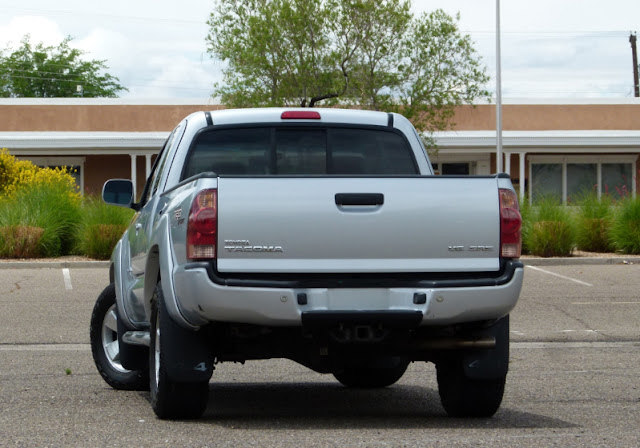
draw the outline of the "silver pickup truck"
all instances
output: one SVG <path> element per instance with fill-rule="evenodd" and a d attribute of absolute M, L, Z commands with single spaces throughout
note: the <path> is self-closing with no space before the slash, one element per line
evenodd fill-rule
<path fill-rule="evenodd" d="M 109 284 L 96 301 L 90 328 L 93 356 L 99 372 L 114 389 L 150 389 L 152 407 L 159 418 L 198 418 L 207 407 L 209 385 L 216 363 L 281 358 L 293 360 L 318 372 L 331 374 L 346 387 L 379 388 L 398 382 L 411 362 L 435 362 L 441 403 L 449 416 L 489 417 L 495 413 L 502 400 L 509 359 L 509 314 L 517 302 L 523 279 L 523 266 L 520 261 L 521 221 L 516 194 L 506 173 L 488 176 L 434 176 L 426 152 L 414 127 L 401 115 L 379 112 L 332 109 L 285 109 L 273 108 L 199 112 L 187 116 L 172 132 L 158 156 L 139 202 L 134 202 L 133 184 L 128 180 L 110 180 L 103 186 L 104 201 L 137 210 L 136 216 L 113 251 Z"/>

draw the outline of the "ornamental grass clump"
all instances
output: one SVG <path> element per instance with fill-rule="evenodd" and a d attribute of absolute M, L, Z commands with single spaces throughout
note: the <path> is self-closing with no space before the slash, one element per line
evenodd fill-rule
<path fill-rule="evenodd" d="M 83 203 L 82 212 L 82 220 L 80 224 L 78 235 L 78 248 L 79 252 L 96 259 L 109 259 L 113 249 L 127 227 L 135 211 L 106 204 L 101 199 L 93 197 L 87 197 Z"/>
<path fill-rule="evenodd" d="M 80 218 L 81 197 L 76 187 L 74 178 L 63 169 L 39 168 L 30 162 L 17 160 L 4 149 L 0 153 L 0 255 L 4 257 L 20 258 L 27 257 L 49 257 L 69 254 L 75 245 L 75 236 Z"/>
<path fill-rule="evenodd" d="M 0 257 L 7 258 L 31 258 L 39 256 L 40 252 L 40 242 L 45 229 L 31 226 L 5 226 L 0 228 Z"/>
<path fill-rule="evenodd" d="M 611 228 L 610 233 L 612 243 L 616 250 L 628 254 L 640 254 L 640 198 L 626 198 L 619 202 Z"/>
<path fill-rule="evenodd" d="M 534 255 L 545 257 L 564 256 L 570 256 L 574 246 L 575 232 L 570 213 L 567 208 L 561 205 L 559 201 L 553 198 L 545 198 L 535 203 L 530 212 L 523 238 L 526 234 L 526 241 L 524 244 L 529 252 Z"/>
<path fill-rule="evenodd" d="M 529 235 L 531 231 L 531 224 L 532 208 L 528 200 L 525 199 L 520 201 L 519 208 L 520 206 L 520 212 L 522 219 L 521 231 L 522 243 L 522 247 L 521 251 L 522 255 L 531 253 L 527 245 L 529 241 Z"/>
<path fill-rule="evenodd" d="M 612 252 L 614 249 L 610 235 L 610 231 L 613 220 L 613 201 L 610 196 L 604 195 L 600 199 L 594 194 L 590 194 L 580 200 L 576 218 L 576 244 L 578 249 L 586 251 L 597 252 Z"/>
<path fill-rule="evenodd" d="M 80 219 L 80 200 L 69 194 L 68 190 L 62 185 L 33 185 L 26 188 L 18 188 L 12 197 L 0 200 L 0 228 L 9 227 L 41 228 L 42 232 L 36 244 L 37 250 L 31 253 L 31 257 L 52 257 L 69 254 L 74 246 L 75 233 Z M 10 240 L 4 237 L 0 244 L 4 246 L 2 252 L 11 257 L 21 257 L 18 253 L 7 253 Z"/>

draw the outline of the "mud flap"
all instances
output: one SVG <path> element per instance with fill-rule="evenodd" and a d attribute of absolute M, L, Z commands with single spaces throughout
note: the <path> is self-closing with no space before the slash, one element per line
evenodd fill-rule
<path fill-rule="evenodd" d="M 496 341 L 496 348 L 488 350 L 477 350 L 466 352 L 462 358 L 465 377 L 472 379 L 498 379 L 506 376 L 508 371 L 509 357 L 509 316 L 507 315 L 491 327 L 474 332 L 474 335 L 481 337 L 494 337 Z"/>
<path fill-rule="evenodd" d="M 133 328 L 129 328 L 125 325 L 124 320 L 120 315 L 120 311 L 118 311 L 117 329 L 119 349 L 120 361 L 121 365 L 126 369 L 131 370 L 143 370 L 148 368 L 148 347 L 127 344 L 122 341 L 122 336 L 125 332 L 137 330 Z"/>
<path fill-rule="evenodd" d="M 165 309 L 165 319 L 161 319 L 161 336 L 163 353 L 162 355 L 165 361 L 166 372 L 169 378 L 174 381 L 187 383 L 207 381 L 211 378 L 214 368 L 214 356 L 209 346 L 206 329 L 195 331 L 189 330 L 180 326 L 171 319 Z"/>

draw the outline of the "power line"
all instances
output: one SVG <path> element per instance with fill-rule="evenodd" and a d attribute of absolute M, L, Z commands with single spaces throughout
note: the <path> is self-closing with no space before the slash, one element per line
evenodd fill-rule
<path fill-rule="evenodd" d="M 570 36 L 572 35 L 578 37 L 586 35 L 593 35 L 617 37 L 628 32 L 624 30 L 570 30 L 572 31 L 564 30 L 533 30 L 531 31 L 502 31 L 501 34 L 512 35 L 529 35 L 536 36 L 545 35 L 563 37 Z M 487 30 L 475 30 L 461 29 L 460 32 L 471 34 L 476 34 L 495 35 L 495 31 Z"/>
<path fill-rule="evenodd" d="M 183 82 L 177 82 L 159 81 L 151 79 L 147 80 L 143 79 L 132 83 L 128 83 L 126 87 L 158 87 L 160 88 L 165 87 L 173 89 L 188 90 L 197 90 L 206 91 L 213 90 L 210 88 L 193 86 L 185 87 Z M 82 84 L 87 84 L 87 79 L 71 79 L 47 77 L 25 76 L 21 75 L 15 76 L 8 75 L 13 79 L 46 81 L 54 83 L 55 82 L 60 82 Z M 212 86 L 213 82 L 210 83 Z"/>
<path fill-rule="evenodd" d="M 203 20 L 187 19 L 183 19 L 172 17 L 148 17 L 96 12 L 92 11 L 63 10 L 11 7 L 0 7 L 0 10 L 7 10 L 22 11 L 28 13 L 32 13 L 62 15 L 79 16 L 104 17 L 120 20 L 128 20 L 151 23 L 164 22 L 176 25 L 180 24 L 191 26 L 195 24 L 206 25 L 207 17 Z M 629 31 L 623 30 L 570 30 L 559 29 L 555 30 L 508 31 L 502 30 L 500 34 L 507 35 L 533 35 L 538 36 L 542 35 L 559 36 L 565 37 L 571 35 L 578 37 L 585 35 L 604 35 L 608 34 L 612 37 L 616 37 Z M 483 30 L 459 29 L 464 33 L 478 35 L 482 34 L 489 35 L 495 35 L 495 30 L 488 29 Z"/>
<path fill-rule="evenodd" d="M 182 19 L 171 17 L 148 17 L 124 15 L 107 13 L 101 13 L 93 11 L 63 10 L 65 9 L 55 10 L 47 9 L 29 8 L 7 7 L 1 7 L 0 9 L 19 11 L 27 13 L 75 16 L 103 17 L 118 20 L 129 20 L 137 22 L 146 22 L 151 23 L 164 22 L 172 24 L 181 24 L 191 26 L 195 24 L 205 25 L 207 20 L 198 20 Z"/>
<path fill-rule="evenodd" d="M 73 68 L 75 69 L 70 71 L 66 73 L 63 71 L 55 72 L 39 70 L 40 69 L 11 69 L 11 71 L 6 73 L 6 75 L 14 77 L 24 76 L 16 73 L 22 73 L 31 74 L 35 73 L 47 75 L 64 76 L 72 76 L 77 75 L 76 70 L 78 68 Z M 81 70 L 80 69 L 81 73 L 86 73 L 86 70 Z"/>

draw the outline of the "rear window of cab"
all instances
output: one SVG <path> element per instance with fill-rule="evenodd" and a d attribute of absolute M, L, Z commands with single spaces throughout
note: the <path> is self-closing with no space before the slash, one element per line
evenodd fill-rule
<path fill-rule="evenodd" d="M 414 175 L 419 173 L 410 144 L 402 134 L 391 130 L 374 128 L 330 127 L 266 127 L 238 127 L 206 130 L 196 137 L 189 151 L 182 175 L 182 180 L 204 172 L 213 172 L 219 175 Z"/>

